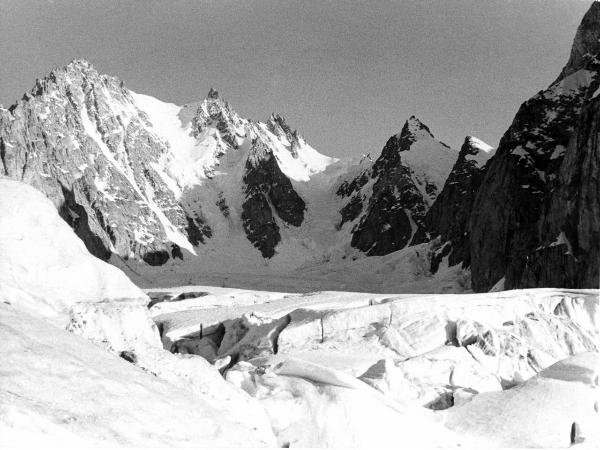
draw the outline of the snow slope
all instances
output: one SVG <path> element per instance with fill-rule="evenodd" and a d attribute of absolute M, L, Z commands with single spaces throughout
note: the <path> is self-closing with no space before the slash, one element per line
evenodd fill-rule
<path fill-rule="evenodd" d="M 169 145 L 170 153 L 164 157 L 167 173 L 184 189 L 203 183 L 207 178 L 206 173 L 219 165 L 219 146 L 226 146 L 221 137 L 210 128 L 196 137 L 192 133 L 191 122 L 184 123 L 182 116 L 183 107 L 161 101 L 151 96 L 131 93 L 137 107 L 147 114 L 155 133 Z M 294 156 L 290 150 L 291 142 L 284 136 L 277 136 L 262 122 L 253 122 L 239 118 L 235 112 L 230 111 L 239 145 L 255 136 L 259 135 L 271 145 L 281 169 L 290 179 L 297 181 L 309 181 L 312 175 L 322 172 L 328 166 L 336 161 L 336 159 L 322 155 L 300 138 L 298 147 L 294 149 Z M 197 107 L 207 113 L 212 104 L 221 100 L 216 99 L 207 99 Z"/>
<path fill-rule="evenodd" d="M 231 412 L 199 397 L 186 388 L 172 384 L 119 358 L 108 353 L 86 340 L 52 326 L 46 322 L 0 302 L 0 339 L 3 351 L 2 380 L 0 387 L 0 446 L 95 446 L 112 447 L 119 446 L 168 447 L 175 446 L 208 447 L 257 447 L 272 443 L 261 439 L 258 433 L 231 418 Z"/>
<path fill-rule="evenodd" d="M 59 216 L 54 205 L 40 192 L 26 184 L 0 177 L 0 283 L 0 301 L 8 302 L 20 310 L 43 316 L 64 324 L 70 307 L 77 302 L 94 302 L 125 299 L 146 303 L 147 297 L 120 270 L 90 255 L 82 242 Z"/>
<path fill-rule="evenodd" d="M 464 405 L 447 410 L 445 422 L 449 427 L 462 434 L 484 439 L 492 445 L 500 447 L 558 447 L 565 448 L 574 443 L 586 443 L 592 448 L 596 445 L 600 445 L 600 433 L 598 409 L 600 398 L 598 379 L 600 375 L 600 353 L 582 353 L 556 363 L 521 385 L 506 391 L 480 394 Z"/>
<path fill-rule="evenodd" d="M 283 230 L 284 240 L 278 247 L 278 252 L 268 265 L 258 253 L 249 248 L 244 236 L 229 235 L 230 243 L 221 241 L 218 237 L 210 241 L 204 246 L 195 248 L 201 257 L 209 258 L 209 264 L 200 259 L 196 262 L 182 263 L 170 261 L 158 269 L 130 261 L 126 264 L 116 259 L 110 261 L 120 268 L 138 285 L 148 289 L 195 285 L 217 286 L 275 292 L 307 292 L 336 290 L 341 291 L 395 293 L 426 293 L 465 292 L 470 290 L 469 271 L 458 266 L 448 267 L 446 257 L 435 274 L 430 273 L 431 248 L 428 243 L 402 249 L 384 256 L 371 256 L 367 258 L 357 250 L 349 247 L 347 235 L 341 232 L 336 235 L 326 232 L 335 227 L 338 217 L 326 198 L 320 197 L 312 205 L 329 213 L 314 217 L 309 210 L 305 225 L 320 232 L 312 238 L 306 230 Z"/>

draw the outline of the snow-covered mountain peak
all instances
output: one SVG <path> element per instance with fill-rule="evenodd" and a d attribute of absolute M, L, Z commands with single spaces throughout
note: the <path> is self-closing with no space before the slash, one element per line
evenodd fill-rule
<path fill-rule="evenodd" d="M 113 76 L 99 73 L 95 67 L 89 61 L 79 58 L 71 60 L 66 66 L 56 68 L 50 71 L 49 74 L 42 79 L 42 84 L 48 84 L 55 83 L 64 88 L 73 84 L 82 87 L 81 85 L 88 84 L 93 88 L 95 84 L 101 84 L 106 88 L 114 90 L 120 89 L 124 86 L 121 80 Z"/>
<path fill-rule="evenodd" d="M 46 76 L 36 80 L 35 85 L 29 93 L 24 95 L 23 100 L 26 101 L 33 97 L 37 97 L 54 92 L 53 96 L 56 100 L 63 98 L 68 90 L 73 93 L 72 85 L 77 90 L 82 88 L 82 85 L 87 84 L 93 89 L 94 81 L 96 81 L 100 84 L 102 77 L 87 60 L 79 59 L 74 59 L 65 66 L 53 68 Z M 78 104 L 78 98 L 72 98 Z M 104 75 L 108 84 L 108 77 Z"/>
<path fill-rule="evenodd" d="M 66 66 L 54 69 L 51 73 L 58 71 L 69 72 L 69 73 L 78 72 L 89 72 L 91 71 L 97 74 L 97 72 L 93 66 L 90 62 L 84 59 L 77 58 L 70 61 Z"/>
<path fill-rule="evenodd" d="M 201 103 L 191 121 L 194 135 L 197 139 L 202 140 L 209 138 L 213 139 L 217 148 L 216 153 L 223 154 L 230 148 L 237 149 L 248 135 L 249 121 L 242 119 L 231 107 L 229 103 L 220 97 L 216 91 L 211 88 L 208 95 Z"/>
<path fill-rule="evenodd" d="M 279 114 L 275 113 L 272 113 L 269 118 L 268 123 L 275 125 L 279 125 L 282 129 L 291 131 L 284 117 Z"/>
<path fill-rule="evenodd" d="M 426 138 L 434 138 L 428 126 L 421 122 L 416 116 L 412 115 L 405 123 L 400 134 L 397 137 L 407 139 L 413 142 L 419 139 Z"/>

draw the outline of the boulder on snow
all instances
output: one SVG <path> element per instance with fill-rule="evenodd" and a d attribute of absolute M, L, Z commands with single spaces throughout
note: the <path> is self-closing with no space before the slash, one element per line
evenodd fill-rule
<path fill-rule="evenodd" d="M 62 324 L 67 322 L 67 313 L 71 306 L 80 302 L 94 302 L 125 299 L 142 303 L 148 302 L 147 296 L 138 288 L 118 269 L 92 256 L 83 243 L 60 217 L 55 207 L 43 194 L 27 184 L 0 177 L 0 256 L 0 301 L 7 301 L 19 309 L 43 316 Z"/>

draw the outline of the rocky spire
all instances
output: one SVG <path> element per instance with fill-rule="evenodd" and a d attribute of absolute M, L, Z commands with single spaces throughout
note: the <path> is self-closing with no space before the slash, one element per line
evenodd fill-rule
<path fill-rule="evenodd" d="M 574 39 L 569 60 L 559 76 L 559 80 L 587 66 L 594 58 L 600 54 L 600 1 L 594 1 L 580 23 Z"/>
<path fill-rule="evenodd" d="M 211 87 L 206 98 L 214 100 L 219 98 L 219 93 Z"/>
<path fill-rule="evenodd" d="M 287 123 L 284 117 L 278 114 L 272 113 L 268 121 L 267 120 L 267 125 L 271 132 L 277 135 L 281 135 L 282 134 L 286 135 L 290 140 L 293 132 Z"/>

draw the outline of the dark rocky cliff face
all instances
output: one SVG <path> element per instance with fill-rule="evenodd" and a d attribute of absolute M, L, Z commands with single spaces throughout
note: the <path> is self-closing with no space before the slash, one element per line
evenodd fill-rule
<path fill-rule="evenodd" d="M 245 167 L 245 173 L 243 179 L 246 197 L 244 201 L 242 214 L 243 226 L 247 236 L 254 246 L 259 249 L 264 258 L 274 257 L 276 245 L 281 241 L 280 229 L 275 219 L 274 212 L 284 223 L 297 227 L 301 225 L 304 218 L 305 202 L 295 191 L 290 181 L 282 172 L 271 149 L 258 138 L 253 141 Z"/>
<path fill-rule="evenodd" d="M 540 286 L 577 288 L 582 287 L 599 287 L 600 261 L 600 96 L 585 103 L 572 140 L 566 152 L 560 168 L 557 187 L 551 192 L 549 206 L 542 216 L 540 235 L 541 245 L 529 255 L 519 285 L 526 287 L 536 287 Z"/>
<path fill-rule="evenodd" d="M 424 238 L 420 231 L 424 228 L 424 220 L 427 210 L 441 188 L 413 167 L 412 161 L 419 161 L 418 153 L 426 151 L 417 146 L 424 146 L 437 154 L 445 154 L 450 152 L 448 147 L 434 138 L 428 127 L 413 116 L 405 124 L 400 133 L 389 138 L 380 156 L 370 167 L 363 170 L 358 176 L 341 184 L 336 194 L 350 199 L 340 211 L 342 217 L 340 225 L 359 219 L 352 229 L 351 245 L 369 255 L 384 255 L 403 248 Z M 408 155 L 411 151 L 416 155 Z"/>
<path fill-rule="evenodd" d="M 441 192 L 427 213 L 424 220 L 425 228 L 432 240 L 439 236 L 442 245 L 432 259 L 431 273 L 436 273 L 441 257 L 448 256 L 448 263 L 450 267 L 463 262 L 464 266 L 470 266 L 470 254 L 468 224 L 477 192 L 481 184 L 485 170 L 485 161 L 488 155 L 477 145 L 477 141 L 468 135 L 463 144 L 457 160 Z"/>
<path fill-rule="evenodd" d="M 552 202 L 553 192 L 560 183 L 559 172 L 568 146 L 580 122 L 580 116 L 584 102 L 598 86 L 598 78 L 600 47 L 600 3 L 594 2 L 584 18 L 577 32 L 570 60 L 556 81 L 547 89 L 539 93 L 521 106 L 511 126 L 502 138 L 496 154 L 488 164 L 487 171 L 475 201 L 470 222 L 471 238 L 472 284 L 475 291 L 487 291 L 504 276 L 506 289 L 529 286 L 533 283 L 528 266 L 530 258 L 545 238 L 540 233 L 545 206 Z M 582 284 L 578 287 L 599 287 Z"/>

